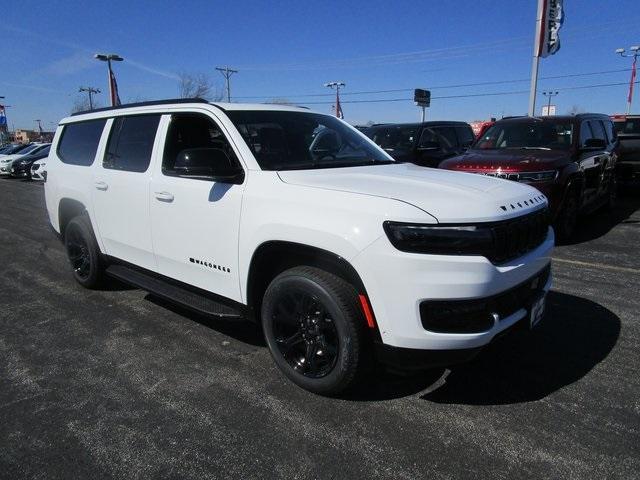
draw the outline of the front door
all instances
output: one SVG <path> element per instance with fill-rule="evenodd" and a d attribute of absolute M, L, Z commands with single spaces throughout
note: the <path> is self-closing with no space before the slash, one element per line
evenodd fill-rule
<path fill-rule="evenodd" d="M 110 133 L 103 158 L 99 158 L 94 169 L 92 190 L 94 210 L 100 235 L 107 254 L 145 268 L 155 271 L 155 260 L 152 249 L 149 210 L 149 181 L 151 173 L 151 161 L 158 149 L 156 145 L 156 135 L 160 119 L 160 114 L 148 114 L 117 117 L 110 121 Z"/>
<path fill-rule="evenodd" d="M 154 250 L 159 273 L 231 299 L 240 300 L 238 265 L 238 244 L 240 215 L 244 185 L 228 184 L 216 182 L 202 175 L 190 175 L 179 165 L 188 155 L 185 150 L 210 148 L 223 149 L 233 161 L 237 161 L 237 155 L 227 138 L 223 129 L 213 117 L 206 113 L 186 112 L 163 117 L 163 152 L 161 161 L 156 165 L 149 194 Z"/>

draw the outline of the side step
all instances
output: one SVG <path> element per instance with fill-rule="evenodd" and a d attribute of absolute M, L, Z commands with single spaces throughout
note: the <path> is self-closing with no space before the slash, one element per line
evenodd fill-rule
<path fill-rule="evenodd" d="M 197 293 L 188 289 L 161 279 L 154 275 L 121 265 L 109 265 L 106 270 L 107 274 L 123 282 L 145 290 L 164 299 L 181 305 L 192 310 L 208 315 L 226 319 L 236 319 L 244 317 L 240 311 L 228 306 L 205 295 Z"/>

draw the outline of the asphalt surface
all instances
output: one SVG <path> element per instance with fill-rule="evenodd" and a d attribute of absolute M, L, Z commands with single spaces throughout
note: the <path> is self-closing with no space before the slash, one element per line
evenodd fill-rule
<path fill-rule="evenodd" d="M 626 198 L 614 214 L 599 214 L 583 222 L 575 244 L 557 248 L 547 319 L 537 332 L 505 338 L 467 365 L 406 378 L 380 374 L 370 386 L 345 399 L 330 399 L 311 395 L 285 380 L 275 368 L 257 328 L 246 322 L 223 323 L 198 316 L 166 304 L 142 291 L 111 282 L 105 291 L 86 291 L 73 281 L 61 245 L 48 228 L 41 184 L 0 179 L 0 477 L 5 478 L 365 478 L 640 478 L 640 322 L 640 196 Z"/>

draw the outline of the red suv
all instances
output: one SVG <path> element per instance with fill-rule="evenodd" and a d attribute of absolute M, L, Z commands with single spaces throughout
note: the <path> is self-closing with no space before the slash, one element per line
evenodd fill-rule
<path fill-rule="evenodd" d="M 608 116 L 600 114 L 580 114 L 573 116 L 524 117 L 503 118 L 493 125 L 462 155 L 446 160 L 440 164 L 440 168 L 493 176 L 529 184 L 539 189 L 549 200 L 552 219 L 558 240 L 566 240 L 572 235 L 579 215 L 588 213 L 604 205 L 612 206 L 615 200 L 616 190 L 615 168 L 618 142 L 612 121 Z"/>

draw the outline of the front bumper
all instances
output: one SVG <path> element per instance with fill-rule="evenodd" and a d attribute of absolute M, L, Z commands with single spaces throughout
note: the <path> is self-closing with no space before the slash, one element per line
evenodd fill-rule
<path fill-rule="evenodd" d="M 419 350 L 453 350 L 476 349 L 488 344 L 496 336 L 527 316 L 529 305 L 521 305 L 483 331 L 472 333 L 442 333 L 427 330 L 423 324 L 420 307 L 424 301 L 464 301 L 493 298 L 523 284 L 536 276 L 549 266 L 554 242 L 554 231 L 550 228 L 546 240 L 535 249 L 520 257 L 500 265 L 494 265 L 485 258 L 477 256 L 432 255 L 407 253 L 396 250 L 385 237 L 381 237 L 353 260 L 354 267 L 359 272 L 368 294 L 383 344 L 387 346 Z M 550 290 L 552 279 L 549 273 L 544 286 L 539 286 L 541 293 Z"/>
<path fill-rule="evenodd" d="M 10 173 L 11 176 L 21 178 L 30 177 L 30 166 L 28 167 L 12 167 Z"/>

